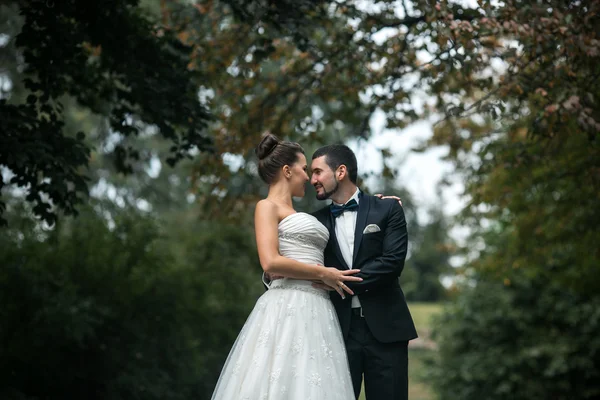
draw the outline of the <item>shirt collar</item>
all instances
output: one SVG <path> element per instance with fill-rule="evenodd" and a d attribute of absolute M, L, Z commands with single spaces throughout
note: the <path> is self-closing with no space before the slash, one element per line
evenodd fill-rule
<path fill-rule="evenodd" d="M 343 204 L 346 204 L 352 200 L 353 199 L 355 200 L 358 205 L 360 201 L 359 198 L 360 190 L 358 187 L 355 192 L 351 198 L 345 203 Z M 337 205 L 342 205 L 342 204 L 334 202 L 333 203 Z"/>

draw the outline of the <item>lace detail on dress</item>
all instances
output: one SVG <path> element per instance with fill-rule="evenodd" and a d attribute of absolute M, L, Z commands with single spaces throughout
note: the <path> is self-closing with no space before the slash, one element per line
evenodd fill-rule
<path fill-rule="evenodd" d="M 321 289 L 314 288 L 309 286 L 279 285 L 281 286 L 273 286 L 268 290 L 282 290 L 280 289 L 289 290 L 299 290 L 301 291 L 310 293 L 315 294 L 326 299 L 330 298 L 328 293 Z M 288 311 L 289 313 L 289 309 L 288 307 Z"/>
<path fill-rule="evenodd" d="M 320 251 L 324 250 L 327 242 L 320 238 L 313 235 L 304 234 L 300 233 L 284 232 L 279 232 L 279 239 L 288 240 L 293 242 L 297 244 L 301 244 L 313 246 Z"/>

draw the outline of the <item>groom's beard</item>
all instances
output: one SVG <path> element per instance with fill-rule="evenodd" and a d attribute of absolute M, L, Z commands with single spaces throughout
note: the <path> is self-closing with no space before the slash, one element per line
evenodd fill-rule
<path fill-rule="evenodd" d="M 325 191 L 324 193 L 320 194 L 317 193 L 316 198 L 319 200 L 324 200 L 328 199 L 334 194 L 338 191 L 339 187 L 339 183 L 337 180 L 333 189 L 329 191 Z M 325 188 L 322 184 L 323 189 L 325 189 Z"/>

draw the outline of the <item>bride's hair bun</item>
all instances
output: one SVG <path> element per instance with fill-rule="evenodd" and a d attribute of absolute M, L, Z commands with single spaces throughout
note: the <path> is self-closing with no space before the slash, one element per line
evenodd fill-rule
<path fill-rule="evenodd" d="M 259 175 L 264 182 L 268 184 L 274 183 L 278 178 L 281 168 L 286 165 L 293 166 L 298 160 L 298 155 L 304 153 L 302 147 L 297 143 L 286 141 L 282 141 L 276 136 L 270 133 L 266 133 L 263 137 L 261 141 L 256 148 L 255 152 L 258 159 L 258 169 Z"/>
<path fill-rule="evenodd" d="M 255 150 L 255 152 L 259 160 L 263 160 L 273 152 L 275 148 L 279 145 L 280 141 L 277 136 L 270 133 L 266 133 L 263 137 L 261 141 Z"/>

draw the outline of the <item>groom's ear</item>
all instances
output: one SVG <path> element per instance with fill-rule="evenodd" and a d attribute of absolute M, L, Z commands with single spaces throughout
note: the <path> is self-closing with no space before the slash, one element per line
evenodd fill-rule
<path fill-rule="evenodd" d="M 345 165 L 343 164 L 336 169 L 336 178 L 341 181 L 342 180 L 347 176 L 347 169 Z"/>

